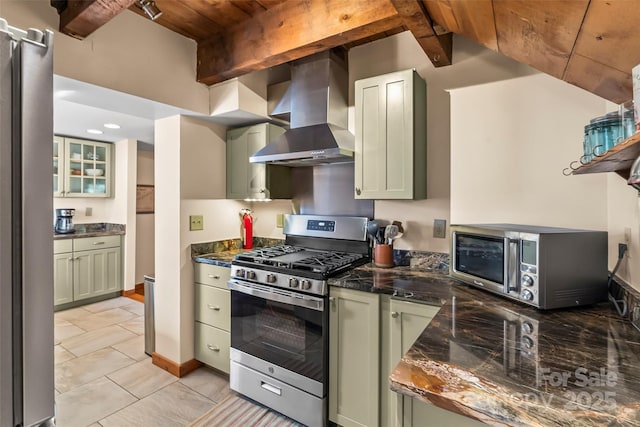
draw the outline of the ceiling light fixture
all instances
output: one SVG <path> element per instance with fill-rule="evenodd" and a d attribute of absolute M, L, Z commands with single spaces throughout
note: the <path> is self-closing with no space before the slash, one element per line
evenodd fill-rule
<path fill-rule="evenodd" d="M 98 135 L 103 134 L 103 131 L 95 129 L 87 129 L 87 132 L 91 134 L 95 134 Z"/>
<path fill-rule="evenodd" d="M 150 0 L 140 0 L 136 2 L 137 6 L 142 9 L 149 18 L 154 21 L 162 15 L 162 11 L 159 10 L 154 1 Z"/>
<path fill-rule="evenodd" d="M 105 128 L 112 129 L 120 129 L 120 125 L 113 123 L 106 123 L 103 125 Z"/>

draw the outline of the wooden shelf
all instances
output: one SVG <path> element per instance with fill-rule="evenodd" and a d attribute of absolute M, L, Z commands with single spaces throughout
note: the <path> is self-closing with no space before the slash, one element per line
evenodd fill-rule
<path fill-rule="evenodd" d="M 591 162 L 581 166 L 571 173 L 576 174 L 601 173 L 604 172 L 616 172 L 624 178 L 629 179 L 630 169 L 633 163 L 640 154 L 640 132 L 636 132 L 635 134 L 615 146 L 602 156 L 594 158 Z"/>

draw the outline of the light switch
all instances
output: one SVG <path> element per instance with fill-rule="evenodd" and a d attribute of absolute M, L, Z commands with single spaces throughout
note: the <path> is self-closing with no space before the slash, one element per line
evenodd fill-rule
<path fill-rule="evenodd" d="M 92 207 L 86 207 L 85 210 L 85 216 L 92 216 Z"/>
<path fill-rule="evenodd" d="M 446 220 L 442 219 L 436 219 L 434 220 L 433 233 L 433 237 L 436 238 L 445 238 L 446 236 Z"/>
<path fill-rule="evenodd" d="M 277 214 L 276 217 L 276 227 L 279 228 L 283 228 L 284 226 L 284 214 Z"/>
<path fill-rule="evenodd" d="M 203 215 L 192 215 L 189 217 L 190 221 L 190 231 L 194 231 L 203 230 Z"/>

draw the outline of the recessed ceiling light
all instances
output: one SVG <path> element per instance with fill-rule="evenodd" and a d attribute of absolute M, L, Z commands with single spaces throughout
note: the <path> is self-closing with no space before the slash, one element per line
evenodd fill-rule
<path fill-rule="evenodd" d="M 106 128 L 113 129 L 120 129 L 120 125 L 113 123 L 108 123 L 104 124 L 105 129 Z"/>
<path fill-rule="evenodd" d="M 87 129 L 87 132 L 91 134 L 97 134 L 95 135 L 103 134 L 103 131 L 95 129 Z"/>

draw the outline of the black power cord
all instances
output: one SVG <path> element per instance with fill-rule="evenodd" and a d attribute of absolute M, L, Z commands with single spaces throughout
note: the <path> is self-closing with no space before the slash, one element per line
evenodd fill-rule
<path fill-rule="evenodd" d="M 618 300 L 612 295 L 611 290 L 611 284 L 615 275 L 626 252 L 628 248 L 627 244 L 619 243 L 618 246 L 618 259 L 615 266 L 613 270 L 610 274 L 608 281 L 608 298 L 610 302 L 612 302 L 618 313 L 621 317 L 626 317 L 628 309 L 627 304 L 625 299 Z M 620 303 L 622 304 L 622 308 L 620 307 Z"/>

